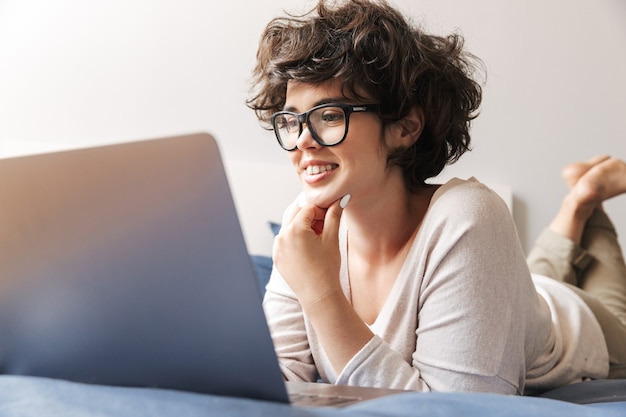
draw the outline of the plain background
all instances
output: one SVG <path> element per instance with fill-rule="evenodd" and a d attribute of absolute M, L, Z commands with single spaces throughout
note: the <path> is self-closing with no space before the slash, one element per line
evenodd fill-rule
<path fill-rule="evenodd" d="M 0 156 L 71 147 L 78 147 L 208 130 L 216 136 L 227 161 L 258 164 L 248 174 L 263 181 L 262 163 L 288 165 L 288 159 L 269 133 L 260 128 L 253 114 L 245 105 L 258 39 L 267 21 L 285 9 L 299 13 L 313 4 L 309 1 L 280 0 L 232 1 L 188 0 L 118 0 L 96 1 L 68 0 L 0 0 Z M 527 250 L 541 229 L 550 221 L 566 191 L 559 172 L 565 164 L 606 152 L 626 159 L 626 2 L 622 0 L 395 0 L 395 4 L 426 30 L 442 35 L 455 31 L 465 35 L 467 48 L 482 59 L 488 69 L 481 115 L 473 125 L 473 150 L 441 176 L 475 176 L 482 181 L 509 185 L 513 192 L 513 212 L 523 245 Z M 611 200 L 607 206 L 622 234 L 626 236 L 626 197 Z M 267 180 L 268 195 L 281 190 L 280 181 Z"/>

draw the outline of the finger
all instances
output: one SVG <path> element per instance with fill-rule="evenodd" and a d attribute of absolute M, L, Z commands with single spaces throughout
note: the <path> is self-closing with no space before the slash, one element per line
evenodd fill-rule
<path fill-rule="evenodd" d="M 295 218 L 301 210 L 303 208 L 309 206 L 308 202 L 304 193 L 302 191 L 296 198 L 294 202 L 289 206 L 287 210 L 283 216 L 283 225 L 287 225 L 291 223 Z"/>
<path fill-rule="evenodd" d="M 317 235 L 321 234 L 324 228 L 324 223 L 325 219 L 328 209 L 319 208 L 314 206 L 313 217 L 310 221 L 311 228 Z"/>
<path fill-rule="evenodd" d="M 324 221 L 324 232 L 336 236 L 338 232 L 340 226 L 340 222 L 343 211 L 345 207 L 348 203 L 350 199 L 350 194 L 346 194 L 343 198 L 334 202 L 329 208 L 326 213 Z"/>
<path fill-rule="evenodd" d="M 315 232 L 315 234 L 320 234 L 322 230 L 325 216 L 327 210 L 316 206 L 310 205 L 301 209 L 294 221 L 303 226 L 307 230 L 311 230 Z"/>
<path fill-rule="evenodd" d="M 283 226 L 291 224 L 294 220 L 295 218 L 302 209 L 302 207 L 298 205 L 294 204 L 286 211 L 286 212 L 283 217 Z"/>

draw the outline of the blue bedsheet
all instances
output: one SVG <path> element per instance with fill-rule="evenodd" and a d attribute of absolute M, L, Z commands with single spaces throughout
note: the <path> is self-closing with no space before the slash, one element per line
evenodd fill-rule
<path fill-rule="evenodd" d="M 603 417 L 626 416 L 626 402 L 616 402 L 581 405 L 543 398 L 519 397 L 488 394 L 414 393 L 403 393 L 342 408 L 302 408 L 268 402 L 157 389 L 100 386 L 41 378 L 0 375 L 0 416 L 5 417 L 75 417 L 79 416 L 116 417 L 169 417 L 244 416 L 248 417 L 263 416 L 284 417 L 305 416 L 334 416 L 355 417 L 384 416 L 397 417 L 478 416 L 482 417 L 497 416 Z"/>

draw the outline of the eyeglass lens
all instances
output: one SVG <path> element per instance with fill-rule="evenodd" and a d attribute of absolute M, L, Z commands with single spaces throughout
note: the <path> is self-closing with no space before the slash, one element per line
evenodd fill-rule
<path fill-rule="evenodd" d="M 346 117 L 344 109 L 340 107 L 322 107 L 311 111 L 305 121 L 311 133 L 318 142 L 325 145 L 333 145 L 343 140 L 346 132 Z M 294 113 L 281 113 L 274 119 L 274 128 L 281 143 L 286 148 L 294 148 L 301 132 L 301 125 L 298 119 L 298 115 Z"/>

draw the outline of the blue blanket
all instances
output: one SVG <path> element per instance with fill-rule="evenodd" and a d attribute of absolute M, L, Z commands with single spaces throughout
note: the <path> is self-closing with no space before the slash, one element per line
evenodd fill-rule
<path fill-rule="evenodd" d="M 626 402 L 612 402 L 580 405 L 544 398 L 520 397 L 489 394 L 405 393 L 373 400 L 342 408 L 300 408 L 287 405 L 254 400 L 215 396 L 149 388 L 135 388 L 100 386 L 41 378 L 0 375 L 0 416 L 5 417 L 76 417 L 80 416 L 117 417 L 148 417 L 264 416 L 283 417 L 328 416 L 357 417 L 380 416 L 401 417 L 474 416 L 487 417 L 492 416 L 609 417 L 626 416 Z"/>

